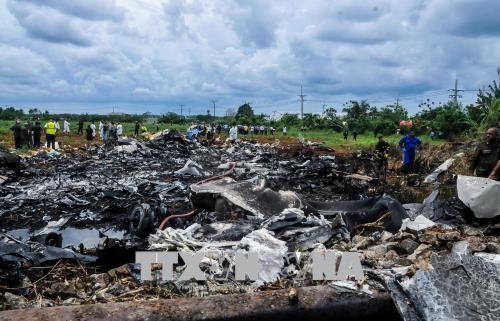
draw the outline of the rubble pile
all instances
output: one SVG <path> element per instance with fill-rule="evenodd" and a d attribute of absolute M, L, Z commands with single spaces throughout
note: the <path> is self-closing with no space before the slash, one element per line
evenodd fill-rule
<path fill-rule="evenodd" d="M 366 151 L 340 156 L 331 151 L 317 150 L 313 144 L 299 149 L 284 148 L 277 143 L 240 142 L 232 145 L 190 142 L 174 132 L 166 131 L 146 142 L 128 138 L 86 151 L 69 151 L 53 156 L 41 154 L 22 160 L 21 176 L 16 178 L 11 168 L 3 168 L 0 175 L 6 178 L 0 185 L 1 220 L 0 249 L 0 308 L 9 309 L 43 306 L 80 304 L 242 292 L 325 284 L 341 292 L 365 295 L 389 292 L 402 318 L 406 320 L 439 320 L 445 317 L 458 320 L 490 320 L 498 310 L 499 258 L 500 250 L 497 217 L 485 217 L 481 205 L 479 217 L 472 205 L 479 201 L 453 197 L 440 197 L 439 178 L 454 163 L 432 164 L 437 169 L 428 180 L 432 192 L 424 200 L 403 204 L 398 201 L 399 191 L 379 178 L 372 155 Z M 199 266 L 208 276 L 206 281 L 162 280 L 160 267 L 153 264 L 153 280 L 141 282 L 139 265 L 134 263 L 134 253 L 140 250 L 163 250 L 206 253 Z M 364 280 L 312 281 L 311 254 L 327 249 L 339 252 L 354 252 L 358 254 L 364 270 Z M 259 273 L 256 281 L 235 281 L 234 268 L 235 255 L 259 251 Z M 468 305 L 461 305 L 453 290 L 457 283 L 465 284 Z M 179 277 L 185 269 L 185 265 L 176 265 L 173 274 Z M 470 196 L 468 186 L 458 185 L 462 194 Z"/>

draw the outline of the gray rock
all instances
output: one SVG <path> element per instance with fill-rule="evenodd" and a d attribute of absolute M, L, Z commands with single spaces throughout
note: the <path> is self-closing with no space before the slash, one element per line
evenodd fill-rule
<path fill-rule="evenodd" d="M 19 309 L 26 308 L 27 306 L 27 299 L 21 296 L 18 296 L 13 294 L 9 292 L 5 292 L 4 295 L 5 304 L 11 308 L 12 309 Z"/>
<path fill-rule="evenodd" d="M 412 254 L 418 247 L 419 245 L 420 244 L 411 239 L 404 239 L 404 240 L 400 242 L 398 247 L 403 253 L 408 254 Z"/>

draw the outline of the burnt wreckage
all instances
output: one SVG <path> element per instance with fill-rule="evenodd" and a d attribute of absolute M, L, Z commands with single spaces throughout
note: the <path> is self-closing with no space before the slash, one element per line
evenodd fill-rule
<path fill-rule="evenodd" d="M 314 285 L 345 298 L 346 307 L 359 308 L 362 302 L 370 302 L 396 319 L 413 320 L 495 320 L 500 302 L 498 216 L 477 197 L 461 201 L 457 197 L 439 198 L 438 187 L 421 203 L 401 204 L 396 197 L 402 194 L 377 180 L 371 153 L 363 152 L 340 156 L 313 146 L 298 148 L 253 142 L 241 142 L 232 146 L 216 145 L 188 141 L 177 132 L 164 131 L 146 143 L 125 137 L 112 144 L 92 147 L 90 151 L 67 149 L 62 153 L 44 152 L 20 160 L 15 156 L 2 152 L 0 174 L 0 222 L 0 307 L 5 310 L 26 308 L 142 300 L 225 293 L 229 303 L 232 293 L 252 293 L 258 302 L 259 291 L 289 289 L 290 309 L 305 296 L 314 297 Z M 227 249 L 265 253 L 259 257 L 260 270 L 257 281 L 236 281 L 231 276 L 234 257 L 229 254 L 223 261 L 207 255 L 199 266 L 209 276 L 207 281 L 162 281 L 159 268 L 153 268 L 153 281 L 140 281 L 139 265 L 135 263 L 135 251 L 156 250 L 221 252 Z M 363 265 L 365 280 L 315 281 L 311 280 L 310 252 L 327 250 L 342 252 L 357 252 Z M 472 186 L 466 178 L 460 178 L 458 191 L 469 196 Z M 440 167 L 429 180 L 435 185 L 439 175 L 449 168 Z M 179 275 L 184 269 L 183 264 L 175 266 L 174 273 Z M 487 185 L 491 195 L 497 187 Z M 391 304 L 381 303 L 383 295 Z"/>

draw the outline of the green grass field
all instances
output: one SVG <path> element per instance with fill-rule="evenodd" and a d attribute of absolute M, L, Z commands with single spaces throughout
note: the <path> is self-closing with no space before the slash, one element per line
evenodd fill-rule
<path fill-rule="evenodd" d="M 371 148 L 376 144 L 377 138 L 371 133 L 367 133 L 359 134 L 355 142 L 351 134 L 346 142 L 342 133 L 329 130 L 315 130 L 301 131 L 297 128 L 289 128 L 287 136 L 282 135 L 279 130 L 274 136 L 269 135 L 264 137 L 270 138 L 274 137 L 278 139 L 283 139 L 298 138 L 301 134 L 305 139 L 319 141 L 332 148 L 338 147 L 349 148 Z M 11 133 L 10 128 L 15 122 L 11 121 L 0 120 L 0 144 L 3 139 L 3 145 L 8 145 L 6 141 Z M 176 129 L 184 133 L 189 125 L 169 124 L 160 123 L 158 126 L 159 130 L 170 129 Z M 69 137 L 62 137 L 62 141 L 66 143 L 84 143 L 84 137 L 79 137 L 71 136 Z M 428 144 L 435 145 L 444 143 L 446 141 L 439 139 L 432 140 L 427 136 L 419 136 L 424 144 Z M 123 123 L 124 129 L 124 135 L 129 136 L 133 135 L 135 123 Z M 385 138 L 390 144 L 395 145 L 401 137 L 400 135 L 392 135 Z M 157 124 L 145 124 L 149 132 L 156 132 L 157 128 Z M 77 122 L 72 122 L 70 126 L 71 133 L 76 134 L 78 126 Z M 240 135 L 240 138 L 252 138 L 259 139 L 260 135 Z"/>
<path fill-rule="evenodd" d="M 318 140 L 331 147 L 337 146 L 356 147 L 373 147 L 379 139 L 370 132 L 368 133 L 358 134 L 356 142 L 354 141 L 351 133 L 350 133 L 347 141 L 344 140 L 343 133 L 337 132 L 330 130 L 317 130 L 301 131 L 297 128 L 292 128 L 288 131 L 290 136 L 297 137 L 301 134 L 305 139 L 314 140 Z M 436 139 L 432 140 L 427 136 L 419 136 L 423 144 L 441 144 L 445 142 L 444 140 Z M 391 144 L 397 144 L 402 136 L 393 134 L 395 135 L 386 136 L 385 140 Z"/>

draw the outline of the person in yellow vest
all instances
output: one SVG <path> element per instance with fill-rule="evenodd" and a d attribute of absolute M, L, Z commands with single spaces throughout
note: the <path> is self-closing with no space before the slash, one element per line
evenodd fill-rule
<path fill-rule="evenodd" d="M 47 145 L 48 148 L 52 148 L 55 149 L 55 141 L 57 129 L 56 128 L 56 123 L 51 119 L 44 125 L 45 130 Z"/>
<path fill-rule="evenodd" d="M 147 127 L 143 125 L 143 126 L 140 127 L 140 134 L 141 138 L 147 140 L 149 139 L 149 135 Z"/>

